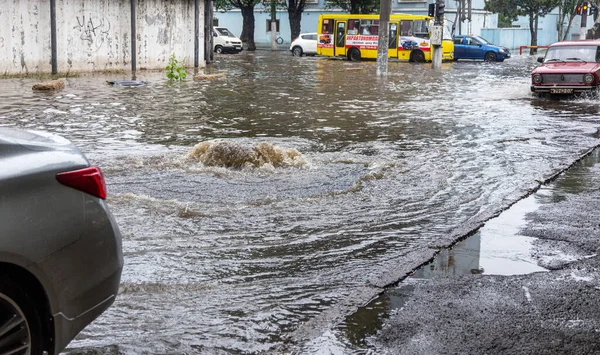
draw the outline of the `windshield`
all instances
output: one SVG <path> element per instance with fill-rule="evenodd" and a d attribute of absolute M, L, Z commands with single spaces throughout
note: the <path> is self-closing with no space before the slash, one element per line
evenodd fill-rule
<path fill-rule="evenodd" d="M 492 43 L 491 43 L 485 39 L 481 37 L 477 36 L 473 37 L 475 38 L 479 41 L 484 44 L 492 45 Z"/>
<path fill-rule="evenodd" d="M 558 46 L 549 48 L 546 54 L 544 62 L 569 61 L 600 62 L 600 54 L 599 47 L 595 46 L 588 46 L 582 45 L 580 46 Z"/>
<path fill-rule="evenodd" d="M 225 36 L 233 37 L 233 34 L 226 28 L 216 28 L 216 30 L 220 35 Z"/>

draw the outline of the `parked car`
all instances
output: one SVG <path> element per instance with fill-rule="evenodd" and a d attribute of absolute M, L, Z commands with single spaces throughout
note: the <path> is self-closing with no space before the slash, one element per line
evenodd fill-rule
<path fill-rule="evenodd" d="M 293 40 L 290 46 L 289 50 L 291 51 L 292 55 L 297 56 L 308 55 L 312 56 L 316 55 L 317 45 L 317 33 L 306 33 L 300 34 L 297 38 Z"/>
<path fill-rule="evenodd" d="M 483 60 L 487 62 L 502 62 L 506 59 L 510 58 L 511 54 L 508 48 L 495 45 L 483 38 L 478 36 L 462 35 L 453 35 L 454 47 L 454 60 L 468 59 L 471 60 Z"/>
<path fill-rule="evenodd" d="M 535 93 L 544 94 L 573 94 L 597 90 L 600 85 L 600 40 L 578 40 L 572 41 L 557 42 L 549 46 L 544 57 L 539 57 L 537 61 L 542 63 L 531 72 L 531 91 Z"/>
<path fill-rule="evenodd" d="M 118 291 L 123 263 L 121 234 L 104 200 L 106 196 L 105 182 L 100 168 L 90 165 L 85 156 L 66 139 L 47 133 L 0 128 L 0 354 L 59 354 L 80 331 L 108 308 L 114 301 Z"/>
<path fill-rule="evenodd" d="M 224 27 L 213 27 L 213 48 L 214 52 L 219 53 L 238 53 L 243 50 L 242 41 L 226 28 Z"/>

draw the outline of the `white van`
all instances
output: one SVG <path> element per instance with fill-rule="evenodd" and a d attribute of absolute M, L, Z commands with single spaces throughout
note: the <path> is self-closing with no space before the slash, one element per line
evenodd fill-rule
<path fill-rule="evenodd" d="M 237 37 L 232 34 L 227 28 L 223 27 L 213 27 L 213 48 L 214 52 L 219 53 L 223 53 L 228 52 L 237 53 L 243 51 L 242 45 L 242 41 Z"/>

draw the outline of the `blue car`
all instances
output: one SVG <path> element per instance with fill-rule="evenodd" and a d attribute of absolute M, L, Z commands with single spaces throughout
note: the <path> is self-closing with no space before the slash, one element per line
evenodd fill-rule
<path fill-rule="evenodd" d="M 453 35 L 454 47 L 454 59 L 457 60 L 465 59 L 474 60 L 483 60 L 489 62 L 501 62 L 512 56 L 508 48 L 497 46 L 478 36 L 462 35 Z"/>

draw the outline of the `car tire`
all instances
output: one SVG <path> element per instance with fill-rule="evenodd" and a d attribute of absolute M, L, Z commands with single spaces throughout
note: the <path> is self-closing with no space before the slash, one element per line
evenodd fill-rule
<path fill-rule="evenodd" d="M 46 343 L 45 330 L 43 324 L 43 320 L 33 299 L 17 282 L 4 275 L 0 277 L 0 325 L 0 353 L 6 353 L 16 349 L 23 349 L 15 354 L 42 354 Z"/>
<path fill-rule="evenodd" d="M 491 52 L 487 52 L 484 57 L 484 61 L 489 62 L 495 62 L 497 59 L 497 57 L 495 53 Z"/>
<path fill-rule="evenodd" d="M 216 46 L 215 48 L 215 52 L 219 54 L 223 53 L 223 47 L 221 46 Z"/>
<path fill-rule="evenodd" d="M 415 50 L 411 52 L 410 57 L 410 62 L 423 63 L 425 62 L 425 58 L 424 53 L 420 50 Z"/>
<path fill-rule="evenodd" d="M 348 53 L 348 59 L 351 61 L 360 61 L 361 59 L 361 54 L 359 49 L 357 48 L 351 48 Z"/>
<path fill-rule="evenodd" d="M 303 55 L 303 51 L 301 47 L 300 46 L 296 46 L 292 49 L 292 53 L 294 57 L 295 56 L 301 57 Z"/>

